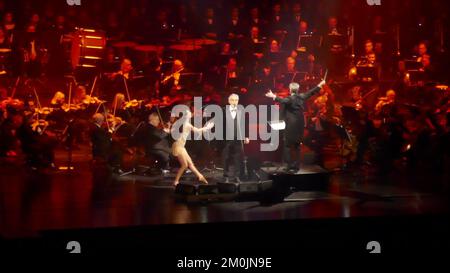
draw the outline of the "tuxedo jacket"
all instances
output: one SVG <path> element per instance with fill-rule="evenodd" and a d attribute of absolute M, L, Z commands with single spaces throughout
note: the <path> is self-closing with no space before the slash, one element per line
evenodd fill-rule
<path fill-rule="evenodd" d="M 284 132 L 285 136 L 285 140 L 290 144 L 298 144 L 300 140 L 303 136 L 304 128 L 304 118 L 305 102 L 311 97 L 319 92 L 321 88 L 317 86 L 304 93 L 297 93 L 285 98 L 276 97 L 275 100 L 281 104 L 280 114 L 280 118 L 284 120 L 286 124 L 286 127 Z"/>

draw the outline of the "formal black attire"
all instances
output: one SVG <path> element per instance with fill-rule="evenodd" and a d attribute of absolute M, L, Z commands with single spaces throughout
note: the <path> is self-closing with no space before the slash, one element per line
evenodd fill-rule
<path fill-rule="evenodd" d="M 318 86 L 304 93 L 294 94 L 286 98 L 282 98 L 276 97 L 275 100 L 281 104 L 281 110 L 280 117 L 286 122 L 286 127 L 283 132 L 283 161 L 288 164 L 289 167 L 294 168 L 298 165 L 298 161 L 300 158 L 300 143 L 303 137 L 305 124 L 304 123 L 304 115 L 305 102 L 311 97 L 319 92 L 321 88 Z M 291 157 L 291 150 L 295 149 L 294 158 Z"/>

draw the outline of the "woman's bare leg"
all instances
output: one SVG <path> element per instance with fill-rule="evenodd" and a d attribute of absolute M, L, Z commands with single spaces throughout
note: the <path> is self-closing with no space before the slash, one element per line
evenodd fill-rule
<path fill-rule="evenodd" d="M 191 158 L 187 152 L 186 152 L 185 156 L 186 156 L 188 168 L 197 176 L 199 181 L 204 183 L 206 184 L 208 183 L 204 176 L 200 173 L 194 164 Z"/>
<path fill-rule="evenodd" d="M 188 167 L 188 162 L 186 158 L 185 157 L 184 153 L 180 153 L 177 157 L 178 160 L 180 164 L 180 168 L 178 170 L 177 174 L 175 178 L 174 183 L 175 187 L 178 184 L 181 177 L 184 173 L 185 171 Z"/>

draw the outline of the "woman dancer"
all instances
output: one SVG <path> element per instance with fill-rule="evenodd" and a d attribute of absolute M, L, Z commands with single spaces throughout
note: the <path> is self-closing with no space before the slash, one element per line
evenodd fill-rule
<path fill-rule="evenodd" d="M 190 122 L 192 115 L 191 111 L 187 110 L 183 116 L 182 131 L 180 137 L 173 143 L 172 148 L 172 153 L 178 160 L 180 164 L 180 167 L 175 178 L 174 185 L 175 186 L 178 184 L 181 177 L 187 168 L 188 168 L 197 176 L 199 181 L 206 184 L 208 183 L 206 179 L 198 170 L 195 166 L 185 147 L 186 140 L 191 131 L 198 133 L 211 129 L 215 125 L 212 123 L 208 123 L 205 127 L 201 128 L 197 128 L 193 126 Z"/>

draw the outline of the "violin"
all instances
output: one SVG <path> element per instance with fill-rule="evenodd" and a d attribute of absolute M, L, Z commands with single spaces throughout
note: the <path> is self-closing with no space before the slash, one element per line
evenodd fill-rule
<path fill-rule="evenodd" d="M 144 100 L 138 100 L 135 99 L 131 100 L 125 103 L 124 108 L 124 109 L 133 108 L 139 107 L 143 101 Z"/>
<path fill-rule="evenodd" d="M 9 107 L 10 108 L 17 110 L 23 110 L 24 108 L 24 102 L 18 99 L 8 98 L 1 102 L 0 107 L 1 109 L 5 109 Z"/>
<path fill-rule="evenodd" d="M 81 105 L 77 104 L 63 104 L 61 107 L 62 110 L 66 112 L 72 111 L 76 111 L 81 109 Z"/>
<path fill-rule="evenodd" d="M 108 114 L 108 116 L 106 120 L 106 124 L 108 127 L 109 132 L 112 133 L 116 132 L 120 127 L 121 126 L 126 123 L 122 118 L 111 115 L 113 114 Z"/>
<path fill-rule="evenodd" d="M 82 103 L 86 105 L 95 104 L 105 103 L 107 101 L 101 100 L 97 97 L 86 96 L 85 100 L 84 98 L 82 102 Z"/>
<path fill-rule="evenodd" d="M 38 134 L 42 135 L 47 127 L 48 127 L 49 123 L 49 122 L 43 119 L 37 119 L 30 125 L 33 131 L 38 133 Z"/>
<path fill-rule="evenodd" d="M 161 82 L 163 84 L 164 84 L 173 77 L 174 77 L 177 82 L 179 79 L 179 73 L 183 71 L 184 69 L 184 67 L 181 67 L 181 68 L 169 75 L 164 78 Z"/>
<path fill-rule="evenodd" d="M 44 115 L 48 115 L 54 111 L 54 108 L 48 107 L 43 107 L 41 108 L 35 108 L 35 113 L 37 114 Z"/>

